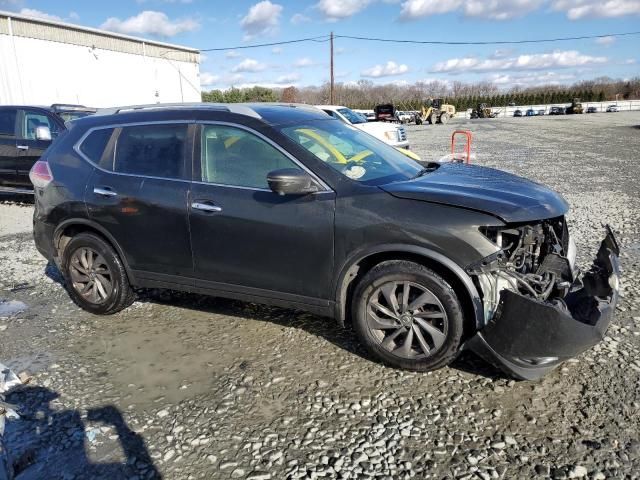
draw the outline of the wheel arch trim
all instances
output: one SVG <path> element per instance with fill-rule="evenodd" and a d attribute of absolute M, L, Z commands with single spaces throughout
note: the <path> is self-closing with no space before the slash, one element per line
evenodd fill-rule
<path fill-rule="evenodd" d="M 73 218 L 61 222 L 55 229 L 53 237 L 53 243 L 54 251 L 58 254 L 58 246 L 61 238 L 65 230 L 70 227 L 77 226 L 87 227 L 96 231 L 106 239 L 113 247 L 116 251 L 125 268 L 130 284 L 135 285 L 135 277 L 132 270 L 130 268 L 123 250 L 113 236 L 103 227 L 99 224 L 89 219 L 81 218 Z"/>
<path fill-rule="evenodd" d="M 335 317 L 342 326 L 344 324 L 346 313 L 346 300 L 347 290 L 357 272 L 362 261 L 374 255 L 385 253 L 401 253 L 417 255 L 436 262 L 448 270 L 463 284 L 472 303 L 476 329 L 484 325 L 484 312 L 482 300 L 474 283 L 469 275 L 455 262 L 443 254 L 421 246 L 401 244 L 388 244 L 374 247 L 359 252 L 346 261 L 341 269 L 334 285 L 335 311 Z"/>

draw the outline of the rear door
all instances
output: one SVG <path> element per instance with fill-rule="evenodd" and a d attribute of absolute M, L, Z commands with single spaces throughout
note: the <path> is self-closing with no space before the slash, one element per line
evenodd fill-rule
<path fill-rule="evenodd" d="M 9 107 L 0 107 L 0 185 L 9 186 L 14 186 L 16 181 L 16 165 L 18 154 L 16 144 L 17 109 Z"/>
<path fill-rule="evenodd" d="M 104 130 L 93 130 L 79 148 L 83 154 L 98 164 L 87 187 L 85 198 L 90 217 L 101 225 L 114 237 L 137 278 L 169 286 L 173 283 L 192 285 L 193 267 L 190 243 L 187 205 L 190 187 L 192 140 L 192 131 L 194 127 L 185 122 L 170 123 L 151 123 Z"/>
<path fill-rule="evenodd" d="M 31 183 L 28 176 L 31 169 L 34 164 L 42 155 L 51 143 L 51 141 L 36 140 L 36 128 L 39 126 L 45 126 L 49 128 L 51 133 L 52 139 L 56 138 L 62 129 L 61 123 L 54 119 L 53 114 L 48 114 L 41 110 L 31 109 L 18 109 L 17 149 L 19 153 L 16 163 L 16 184 L 23 187 L 31 187 Z"/>

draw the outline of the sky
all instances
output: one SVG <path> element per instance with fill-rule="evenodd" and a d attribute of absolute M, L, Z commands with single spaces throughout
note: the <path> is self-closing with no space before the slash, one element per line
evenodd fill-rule
<path fill-rule="evenodd" d="M 640 0 L 260 0 L 113 0 L 97 2 L 69 0 L 0 0 L 0 10 L 7 10 L 201 49 L 222 48 L 322 36 L 330 34 L 417 40 L 460 41 L 502 41 L 581 36 L 640 31 Z M 548 43 L 508 45 L 419 45 L 364 42 L 341 38 L 335 40 L 335 81 L 347 83 L 368 80 L 379 84 L 390 83 L 406 84 L 420 81 L 467 82 L 492 81 L 502 88 L 548 84 L 567 84 L 603 76 L 625 79 L 640 75 L 640 35 Z M 203 89 L 238 87 L 257 85 L 273 87 L 320 85 L 329 79 L 329 43 L 316 41 L 278 46 L 202 53 L 200 72 Z"/>

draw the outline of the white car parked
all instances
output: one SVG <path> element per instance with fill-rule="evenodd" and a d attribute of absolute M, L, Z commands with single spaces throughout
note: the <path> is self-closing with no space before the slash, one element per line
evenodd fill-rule
<path fill-rule="evenodd" d="M 329 115 L 355 127 L 375 137 L 396 148 L 409 148 L 409 143 L 407 139 L 406 131 L 404 127 L 396 124 L 383 122 L 368 122 L 355 112 L 346 107 L 341 106 L 320 105 L 316 107 L 322 110 Z"/>
<path fill-rule="evenodd" d="M 612 105 L 614 104 L 607 106 L 606 112 L 619 112 L 619 107 L 616 105 Z"/>

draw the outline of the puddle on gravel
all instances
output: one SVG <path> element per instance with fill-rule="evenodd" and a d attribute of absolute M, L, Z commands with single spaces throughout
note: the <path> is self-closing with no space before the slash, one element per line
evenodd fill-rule
<path fill-rule="evenodd" d="M 92 374 L 99 376 L 101 382 L 112 384 L 116 390 L 126 394 L 120 399 L 123 405 L 134 403 L 139 405 L 152 404 L 161 396 L 168 402 L 175 403 L 198 394 L 209 392 L 229 367 L 238 362 L 233 349 L 228 347 L 228 343 L 216 337 L 215 331 L 226 323 L 222 320 L 211 320 L 209 315 L 197 312 L 183 311 L 179 324 L 160 318 L 156 320 L 137 318 L 135 323 L 102 323 L 98 335 L 90 337 L 76 350 L 80 357 L 95 365 Z M 233 335 L 227 335 L 227 342 L 235 342 Z"/>
<path fill-rule="evenodd" d="M 7 317 L 12 316 L 25 311 L 29 308 L 25 303 L 15 300 L 11 300 L 7 301 L 3 300 L 0 300 L 0 317 Z"/>

